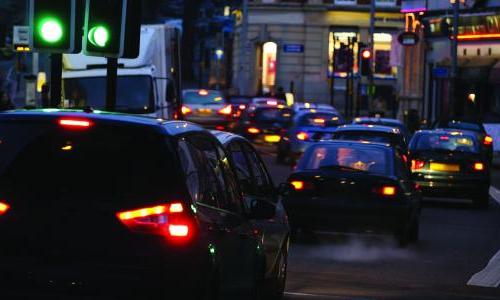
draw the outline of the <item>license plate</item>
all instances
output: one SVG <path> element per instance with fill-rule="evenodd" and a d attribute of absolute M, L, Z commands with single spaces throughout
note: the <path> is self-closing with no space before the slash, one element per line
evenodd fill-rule
<path fill-rule="evenodd" d="M 266 135 L 264 138 L 265 141 L 269 143 L 276 143 L 280 141 L 281 139 L 282 138 L 278 135 Z"/>
<path fill-rule="evenodd" d="M 200 108 L 202 109 L 198 109 L 198 113 L 202 115 L 211 115 L 212 113 L 212 109 L 208 109 Z"/>
<path fill-rule="evenodd" d="M 455 172 L 459 172 L 460 170 L 460 166 L 455 164 L 434 163 L 430 163 L 430 169 L 434 171 L 438 171 Z"/>

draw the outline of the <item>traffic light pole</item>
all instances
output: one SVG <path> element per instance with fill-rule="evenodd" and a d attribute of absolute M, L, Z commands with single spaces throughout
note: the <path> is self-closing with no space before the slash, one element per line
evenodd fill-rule
<path fill-rule="evenodd" d="M 106 111 L 115 111 L 116 109 L 117 82 L 118 58 L 107 58 L 107 78 L 106 101 Z"/>
<path fill-rule="evenodd" d="M 49 107 L 53 108 L 57 108 L 60 104 L 61 100 L 62 76 L 62 54 L 58 53 L 53 53 L 50 58 L 51 64 L 51 70 L 50 101 L 51 102 L 47 103 Z"/>
<path fill-rule="evenodd" d="M 459 18 L 459 14 L 460 2 L 457 0 L 453 4 L 453 34 L 452 32 L 453 37 L 451 40 L 451 55 L 452 65 L 450 77 L 449 82 L 449 102 L 452 108 L 452 114 L 455 116 L 458 110 L 456 106 L 460 104 L 456 100 L 456 89 L 458 73 L 458 34 Z"/>
<path fill-rule="evenodd" d="M 370 13 L 370 20 L 369 37 L 370 41 L 369 44 L 369 48 L 371 51 L 372 55 L 370 61 L 370 71 L 371 71 L 368 76 L 369 82 L 369 89 L 370 91 L 373 87 L 374 83 L 374 64 L 373 62 L 375 53 L 374 50 L 374 40 L 375 24 L 376 4 L 376 0 L 371 0 Z M 368 110 L 370 111 L 372 107 L 373 101 L 373 96 L 374 96 L 371 91 L 368 95 Z"/>

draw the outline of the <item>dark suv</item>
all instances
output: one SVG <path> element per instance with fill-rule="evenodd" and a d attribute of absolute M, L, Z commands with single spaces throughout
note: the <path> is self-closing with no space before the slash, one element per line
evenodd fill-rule
<path fill-rule="evenodd" d="M 224 148 L 211 134 L 200 127 L 186 122 L 165 122 L 160 120 L 105 113 L 96 114 L 71 111 L 24 111 L 0 114 L 0 230 L 2 237 L 0 252 L 0 287 L 3 297 L 25 299 L 59 296 L 68 300 L 74 295 L 98 299 L 149 298 L 160 299 L 216 299 L 219 294 L 235 294 L 258 295 L 264 277 L 265 255 L 259 234 L 250 219 L 269 218 L 275 212 L 259 208 L 258 212 L 249 211 L 244 205 L 241 194 Z"/>

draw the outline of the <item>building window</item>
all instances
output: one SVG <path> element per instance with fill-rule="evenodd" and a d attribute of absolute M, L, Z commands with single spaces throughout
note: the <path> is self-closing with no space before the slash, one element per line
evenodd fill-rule
<path fill-rule="evenodd" d="M 267 42 L 263 44 L 262 53 L 262 88 L 264 94 L 271 92 L 274 88 L 276 83 L 276 71 L 277 51 L 278 47 L 275 42 Z"/>
<path fill-rule="evenodd" d="M 339 5 L 357 5 L 357 0 L 334 0 L 334 4 Z"/>
<path fill-rule="evenodd" d="M 376 6 L 383 7 L 393 7 L 397 5 L 397 1 L 395 0 L 376 0 Z"/>
<path fill-rule="evenodd" d="M 353 49 L 349 49 L 348 45 L 349 43 L 349 39 L 357 38 L 359 40 L 357 32 L 351 31 L 336 31 L 330 32 L 329 39 L 329 57 L 328 76 L 331 77 L 333 73 L 335 76 L 346 77 L 349 70 L 349 64 L 352 59 L 353 67 L 353 72 L 357 74 L 358 68 L 358 51 L 357 47 L 353 47 Z"/>
<path fill-rule="evenodd" d="M 396 76 L 396 68 L 391 66 L 390 61 L 391 52 L 392 48 L 392 34 L 388 33 L 379 33 L 374 33 L 374 48 L 375 70 L 375 74 L 381 76 Z"/>

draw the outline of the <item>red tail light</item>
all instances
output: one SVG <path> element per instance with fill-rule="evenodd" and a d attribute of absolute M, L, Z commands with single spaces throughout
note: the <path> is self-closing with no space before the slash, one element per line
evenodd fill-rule
<path fill-rule="evenodd" d="M 397 195 L 397 187 L 392 185 L 384 185 L 384 186 L 372 189 L 375 194 L 381 195 L 387 197 L 392 197 Z"/>
<path fill-rule="evenodd" d="M 296 136 L 298 140 L 304 141 L 308 139 L 309 137 L 308 133 L 304 132 L 299 132 Z"/>
<path fill-rule="evenodd" d="M 483 171 L 485 168 L 484 164 L 479 162 L 474 163 L 474 167 L 473 165 L 474 170 L 479 171 Z"/>
<path fill-rule="evenodd" d="M 187 239 L 192 235 L 193 227 L 192 223 L 189 217 L 184 214 L 184 207 L 182 203 L 178 202 L 174 202 L 174 203 L 121 212 L 117 213 L 117 218 L 133 232 L 157 235 L 161 235 L 170 238 L 178 238 Z"/>
<path fill-rule="evenodd" d="M 181 107 L 181 111 L 183 115 L 187 115 L 191 113 L 192 113 L 192 109 L 189 107 L 184 105 Z"/>
<path fill-rule="evenodd" d="M 260 133 L 260 129 L 254 127 L 250 127 L 247 129 L 248 133 L 253 134 L 258 134 Z"/>
<path fill-rule="evenodd" d="M 68 128 L 78 129 L 82 129 L 89 128 L 92 124 L 89 120 L 79 119 L 60 119 L 58 122 L 60 126 Z"/>
<path fill-rule="evenodd" d="M 493 138 L 491 136 L 487 135 L 486 136 L 484 139 L 483 144 L 487 146 L 492 145 L 493 141 Z"/>
<path fill-rule="evenodd" d="M 289 183 L 293 186 L 293 187 L 295 191 L 311 190 L 314 189 L 314 185 L 310 182 L 304 181 L 294 180 Z"/>
<path fill-rule="evenodd" d="M 10 208 L 10 207 L 7 203 L 3 202 L 0 202 L 0 215 L 2 215 L 6 213 Z"/>
<path fill-rule="evenodd" d="M 414 171 L 418 170 L 423 169 L 425 165 L 425 161 L 419 160 L 412 160 L 411 163 L 411 170 Z"/>
<path fill-rule="evenodd" d="M 228 105 L 218 111 L 219 114 L 224 115 L 231 115 L 232 113 L 232 106 L 230 105 Z"/>

